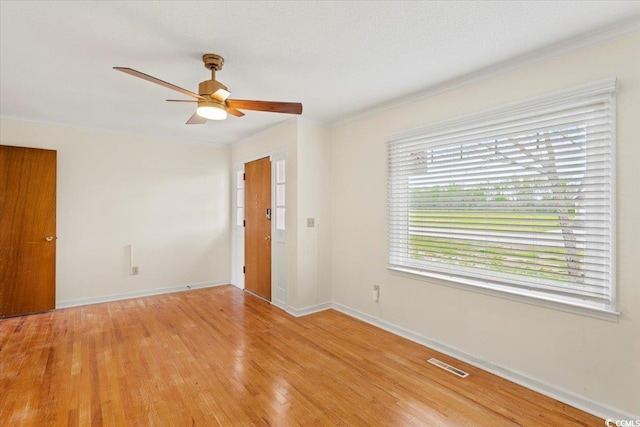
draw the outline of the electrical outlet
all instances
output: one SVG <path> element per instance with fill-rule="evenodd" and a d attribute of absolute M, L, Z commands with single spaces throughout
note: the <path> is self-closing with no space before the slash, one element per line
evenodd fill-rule
<path fill-rule="evenodd" d="M 131 271 L 131 275 L 138 275 L 139 273 L 139 267 L 137 266 L 132 266 Z"/>
<path fill-rule="evenodd" d="M 313 218 L 307 218 L 307 227 L 315 227 L 315 219 Z"/>
<path fill-rule="evenodd" d="M 380 286 L 378 285 L 374 285 L 373 288 L 373 292 L 372 297 L 374 302 L 378 302 L 379 301 L 380 293 Z"/>

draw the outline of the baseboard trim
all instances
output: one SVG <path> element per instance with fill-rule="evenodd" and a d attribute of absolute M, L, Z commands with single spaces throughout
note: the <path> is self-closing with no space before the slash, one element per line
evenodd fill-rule
<path fill-rule="evenodd" d="M 496 365 L 465 352 L 411 331 L 387 321 L 371 316 L 338 303 L 334 302 L 317 306 L 315 311 L 313 306 L 303 310 L 311 313 L 332 308 L 342 313 L 417 343 L 455 358 L 547 396 L 601 418 L 616 420 L 633 420 L 640 419 L 639 416 L 593 400 L 586 397 L 536 379 L 522 373 Z M 330 307 L 324 308 L 327 304 Z"/>
<path fill-rule="evenodd" d="M 288 305 L 285 309 L 287 313 L 295 317 L 300 317 L 311 314 L 326 310 L 333 308 L 333 303 L 329 302 L 325 302 L 327 303 L 323 303 L 315 305 L 302 308 L 296 308 Z"/>
<path fill-rule="evenodd" d="M 56 302 L 56 309 L 66 308 L 101 303 L 120 300 L 142 297 L 162 294 L 192 290 L 218 286 L 229 284 L 230 280 L 224 280 L 218 281 L 203 282 L 191 284 L 145 290 L 95 297 L 61 301 Z"/>

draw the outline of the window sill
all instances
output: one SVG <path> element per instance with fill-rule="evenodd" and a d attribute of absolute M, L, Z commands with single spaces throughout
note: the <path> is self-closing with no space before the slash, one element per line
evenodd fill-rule
<path fill-rule="evenodd" d="M 620 314 L 618 311 L 557 301 L 519 293 L 495 289 L 488 286 L 475 285 L 454 281 L 447 277 L 434 273 L 430 274 L 410 269 L 406 269 L 395 267 L 388 267 L 388 270 L 393 274 L 402 276 L 418 280 L 431 282 L 436 284 L 493 296 L 538 306 L 613 322 L 617 322 Z"/>

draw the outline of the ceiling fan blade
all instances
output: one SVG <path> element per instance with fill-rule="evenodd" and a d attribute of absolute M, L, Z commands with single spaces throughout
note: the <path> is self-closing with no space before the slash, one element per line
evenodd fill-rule
<path fill-rule="evenodd" d="M 191 97 L 198 99 L 205 99 L 205 98 L 197 94 L 169 83 L 146 74 L 130 68 L 124 67 L 112 67 L 117 70 L 125 73 L 148 81 L 179 92 Z"/>
<path fill-rule="evenodd" d="M 234 108 L 226 106 L 228 107 L 226 109 L 228 113 L 237 117 L 241 117 L 244 116 L 244 113 Z"/>
<path fill-rule="evenodd" d="M 194 113 L 189 119 L 186 123 L 187 124 L 203 124 L 207 122 L 207 119 L 200 116 L 196 113 Z"/>
<path fill-rule="evenodd" d="M 280 102 L 245 100 L 228 99 L 226 102 L 228 107 L 239 109 L 284 113 L 293 114 L 302 114 L 302 103 Z"/>
<path fill-rule="evenodd" d="M 193 100 L 180 100 L 170 99 L 166 99 L 166 101 L 171 102 L 179 102 L 192 103 L 196 103 L 199 101 Z"/>

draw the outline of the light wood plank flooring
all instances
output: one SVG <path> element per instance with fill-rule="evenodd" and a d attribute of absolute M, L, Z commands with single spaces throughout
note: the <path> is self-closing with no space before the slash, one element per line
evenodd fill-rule
<path fill-rule="evenodd" d="M 108 425 L 203 426 L 293 425 L 400 426 L 603 426 L 602 420 L 412 342 L 331 310 L 296 319 L 259 299 L 230 286 L 219 287 L 59 310 L 35 315 L 0 320 L 0 426 Z M 467 379 L 459 378 L 426 362 L 432 356 L 471 373 Z"/>

